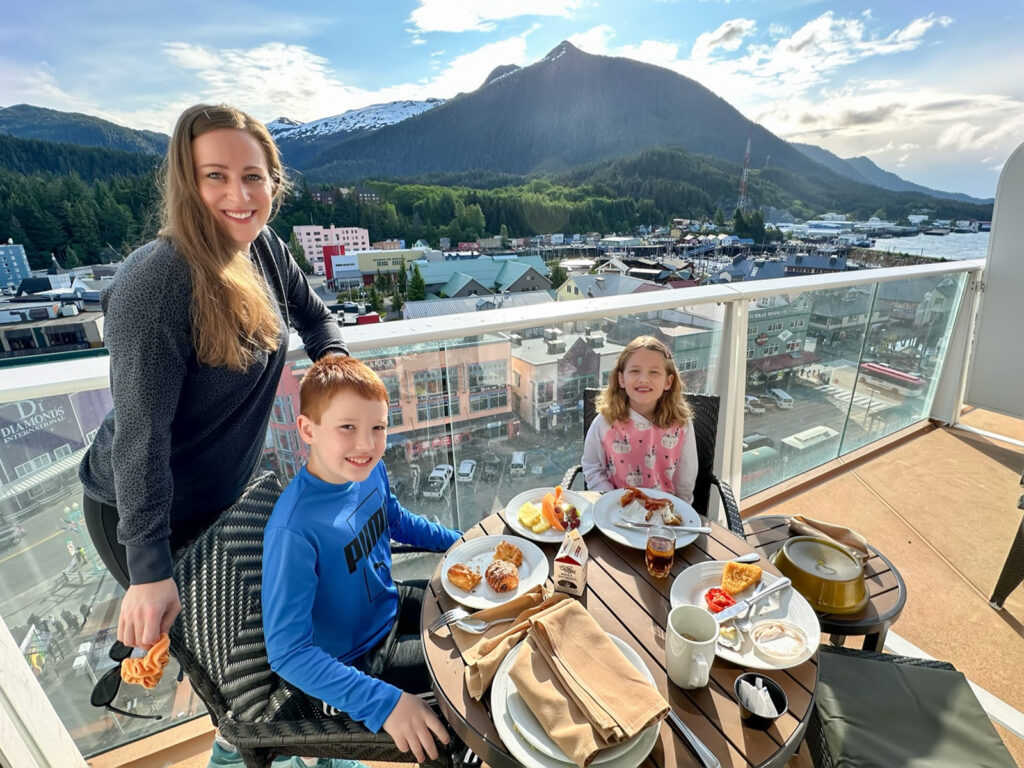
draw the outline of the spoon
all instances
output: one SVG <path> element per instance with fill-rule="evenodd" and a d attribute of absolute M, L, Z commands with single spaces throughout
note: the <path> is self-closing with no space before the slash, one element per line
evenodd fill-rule
<path fill-rule="evenodd" d="M 728 561 L 742 563 L 754 563 L 760 559 L 760 555 L 754 551 L 746 554 L 726 559 Z"/>
<path fill-rule="evenodd" d="M 487 621 L 476 619 L 465 618 L 455 622 L 456 626 L 465 631 L 474 634 L 481 634 L 490 627 L 497 624 L 513 621 L 515 617 L 508 617 Z"/>

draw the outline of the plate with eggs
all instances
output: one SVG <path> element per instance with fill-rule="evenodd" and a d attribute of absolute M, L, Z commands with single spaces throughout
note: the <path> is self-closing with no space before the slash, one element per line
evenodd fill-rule
<path fill-rule="evenodd" d="M 506 523 L 516 535 L 545 543 L 561 543 L 566 531 L 572 528 L 578 528 L 580 534 L 585 535 L 595 526 L 591 503 L 577 492 L 561 490 L 561 486 L 532 489 L 522 492 L 509 501 L 505 509 Z"/>

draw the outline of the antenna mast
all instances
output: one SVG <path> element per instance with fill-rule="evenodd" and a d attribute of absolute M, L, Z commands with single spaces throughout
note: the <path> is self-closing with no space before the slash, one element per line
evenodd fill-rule
<path fill-rule="evenodd" d="M 751 142 L 748 136 L 744 158 L 744 161 L 739 190 L 739 195 L 736 207 L 741 211 L 746 210 L 749 204 L 747 197 L 747 186 L 749 173 L 750 159 L 750 152 Z"/>

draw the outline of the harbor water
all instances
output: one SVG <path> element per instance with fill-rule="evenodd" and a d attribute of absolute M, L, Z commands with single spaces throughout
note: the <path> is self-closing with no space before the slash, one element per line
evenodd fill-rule
<path fill-rule="evenodd" d="M 878 239 L 870 250 L 885 252 L 902 253 L 939 259 L 960 260 L 983 258 L 987 256 L 990 232 L 966 233 L 951 233 L 947 235 L 929 235 L 919 234 L 913 237 Z"/>

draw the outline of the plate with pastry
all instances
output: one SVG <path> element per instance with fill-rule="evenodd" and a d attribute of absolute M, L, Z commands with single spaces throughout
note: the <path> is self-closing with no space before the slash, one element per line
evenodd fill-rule
<path fill-rule="evenodd" d="M 658 489 L 638 488 L 627 488 L 604 492 L 593 506 L 594 523 L 602 533 L 610 539 L 635 549 L 645 550 L 647 537 L 646 527 L 664 524 L 671 527 L 680 528 L 706 525 L 692 506 L 676 496 Z M 683 530 L 676 530 L 676 545 L 677 549 L 692 543 L 700 534 Z"/>
<path fill-rule="evenodd" d="M 558 544 L 562 542 L 566 530 L 576 527 L 583 536 L 595 526 L 591 503 L 581 495 L 572 491 L 563 491 L 560 486 L 533 489 L 522 492 L 509 501 L 505 509 L 506 523 L 516 534 L 540 542 Z"/>
<path fill-rule="evenodd" d="M 751 632 L 740 631 L 729 619 L 719 627 L 720 637 L 716 649 L 716 656 L 744 667 L 763 670 L 784 669 L 800 664 L 812 657 L 817 649 L 820 632 L 820 625 L 817 616 L 807 600 L 794 589 L 787 588 L 756 603 L 750 608 Z M 697 605 L 716 613 L 755 594 L 761 584 L 768 587 L 782 577 L 754 565 L 731 562 L 714 561 L 695 564 L 680 572 L 673 583 L 670 594 L 671 607 L 686 604 Z"/>
<path fill-rule="evenodd" d="M 457 602 L 474 609 L 485 609 L 504 603 L 545 582 L 549 574 L 549 560 L 537 545 L 521 537 L 508 535 L 492 535 L 479 537 L 454 545 L 445 555 L 441 564 L 441 583 L 446 593 Z"/>

